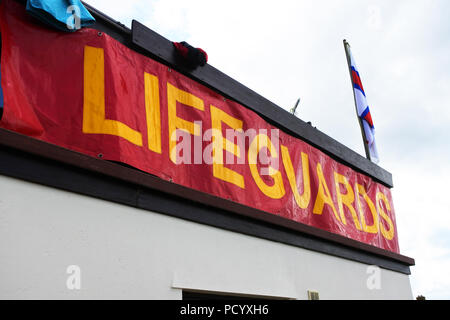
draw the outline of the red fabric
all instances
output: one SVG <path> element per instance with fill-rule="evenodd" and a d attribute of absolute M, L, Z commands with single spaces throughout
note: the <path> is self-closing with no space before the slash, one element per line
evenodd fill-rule
<path fill-rule="evenodd" d="M 197 48 L 197 50 L 199 50 L 205 57 L 206 62 L 208 62 L 208 56 L 206 52 L 202 49 L 201 48 Z"/>
<path fill-rule="evenodd" d="M 364 118 L 370 126 L 372 128 L 374 127 L 373 122 L 370 111 L 364 116 Z"/>
<path fill-rule="evenodd" d="M 174 45 L 178 53 L 185 58 L 188 56 L 188 48 L 184 46 L 180 43 L 176 42 L 173 42 Z"/>
<path fill-rule="evenodd" d="M 352 70 L 352 73 L 353 81 L 361 90 L 363 94 L 365 94 L 363 86 L 360 78 L 358 73 L 354 70 Z"/>
<path fill-rule="evenodd" d="M 197 66 L 199 65 L 203 66 L 207 63 L 208 59 L 208 55 L 207 54 L 203 49 L 199 48 L 195 48 L 185 42 L 177 43 L 179 42 L 173 42 L 173 44 L 179 55 L 180 55 L 185 59 L 187 63 L 193 66 Z"/>
<path fill-rule="evenodd" d="M 103 159 L 122 162 L 159 177 L 190 188 L 224 198 L 286 218 L 394 252 L 399 252 L 394 210 L 390 190 L 372 179 L 334 160 L 322 152 L 301 140 L 280 131 L 280 144 L 288 148 L 296 177 L 299 193 L 303 192 L 301 152 L 308 154 L 311 183 L 311 199 L 307 208 L 302 209 L 297 205 L 283 163 L 279 166 L 285 193 L 280 199 L 272 199 L 265 195 L 257 185 L 248 164 L 224 165 L 244 177 L 245 189 L 214 177 L 212 165 L 204 164 L 176 165 L 169 160 L 169 141 L 167 91 L 168 83 L 201 99 L 206 109 L 202 111 L 177 103 L 177 116 L 190 122 L 202 120 L 203 132 L 211 127 L 210 106 L 214 106 L 234 118 L 242 120 L 244 129 L 267 129 L 268 135 L 275 141 L 272 129 L 277 129 L 252 111 L 224 97 L 210 89 L 172 70 L 166 66 L 137 53 L 104 34 L 100 36 L 96 30 L 84 29 L 72 34 L 63 34 L 33 23 L 25 14 L 22 6 L 10 0 L 4 0 L 0 6 L 0 24 L 3 43 L 1 71 L 5 100 L 4 118 L 0 121 L 0 126 L 29 136 L 96 157 L 101 153 Z M 393 223 L 394 239 L 388 240 L 380 233 L 369 233 L 357 229 L 348 208 L 344 206 L 346 224 L 337 220 L 330 205 L 325 204 L 322 214 L 312 213 L 320 185 L 316 167 L 321 163 L 326 183 L 330 191 L 334 207 L 338 210 L 338 201 L 334 178 L 335 172 L 345 176 L 354 190 L 355 183 L 363 185 L 375 207 L 377 191 L 386 195 L 392 211 L 387 211 L 385 204 L 381 204 Z M 105 118 L 119 121 L 142 134 L 143 146 L 139 147 L 120 137 L 106 134 L 86 134 L 82 132 L 84 85 L 84 62 L 85 46 L 104 49 L 105 87 Z M 162 154 L 154 152 L 148 149 L 145 98 L 144 72 L 158 77 L 161 115 Z M 361 196 L 362 210 L 368 225 L 373 223 L 368 205 Z M 268 185 L 275 183 L 270 176 L 262 176 L 263 181 Z M 203 151 L 211 142 L 199 142 Z M 389 230 L 389 225 L 380 217 L 380 224 Z M 241 156 L 247 158 L 248 142 Z M 345 187 L 340 185 L 341 193 L 345 193 Z M 223 135 L 228 127 L 223 123 Z M 352 206 L 359 212 L 355 201 Z"/>

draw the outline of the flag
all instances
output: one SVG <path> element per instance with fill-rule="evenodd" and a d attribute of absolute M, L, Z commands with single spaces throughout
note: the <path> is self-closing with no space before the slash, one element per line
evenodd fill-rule
<path fill-rule="evenodd" d="M 367 155 L 370 160 L 376 163 L 379 163 L 379 158 L 375 140 L 375 129 L 369 106 L 367 102 L 366 95 L 362 83 L 361 78 L 354 59 L 351 53 L 349 44 L 344 39 L 344 44 L 346 51 L 348 64 L 349 66 L 355 101 L 357 114 L 360 122 Z"/>

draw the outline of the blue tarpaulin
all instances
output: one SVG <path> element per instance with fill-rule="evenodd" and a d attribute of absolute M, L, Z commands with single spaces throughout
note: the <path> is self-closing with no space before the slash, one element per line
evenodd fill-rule
<path fill-rule="evenodd" d="M 59 30 L 69 32 L 73 32 L 83 27 L 93 24 L 95 20 L 89 12 L 84 6 L 80 0 L 28 0 L 26 8 L 27 12 L 38 19 Z"/>

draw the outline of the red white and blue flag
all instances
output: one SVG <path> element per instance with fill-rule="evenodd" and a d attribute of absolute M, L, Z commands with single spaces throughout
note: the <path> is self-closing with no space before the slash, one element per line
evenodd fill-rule
<path fill-rule="evenodd" d="M 366 99 L 366 95 L 363 87 L 359 72 L 356 66 L 355 61 L 352 55 L 350 50 L 350 46 L 345 42 L 346 46 L 346 50 L 348 57 L 349 65 L 353 87 L 356 106 L 357 113 L 362 125 L 362 128 L 364 132 L 364 137 L 367 148 L 369 152 L 370 158 L 373 162 L 378 163 L 379 159 L 378 153 L 375 141 L 375 129 L 370 110 L 369 106 Z"/>

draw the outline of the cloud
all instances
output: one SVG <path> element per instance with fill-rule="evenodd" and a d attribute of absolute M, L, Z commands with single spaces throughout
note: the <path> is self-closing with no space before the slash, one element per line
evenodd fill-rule
<path fill-rule="evenodd" d="M 142 15 L 146 16 L 146 11 L 149 12 L 147 4 L 144 3 L 147 1 L 137 0 L 129 0 L 125 1 L 117 0 L 88 0 L 87 3 L 115 20 L 119 21 L 129 27 L 131 27 L 131 21 L 134 19 L 139 20 Z"/>

